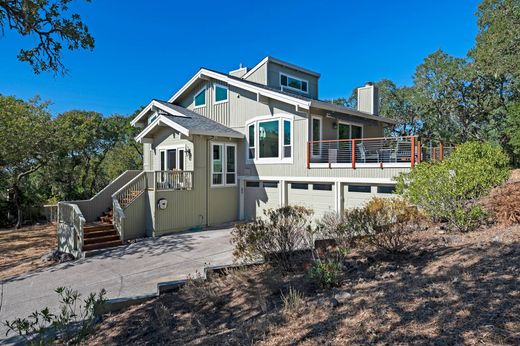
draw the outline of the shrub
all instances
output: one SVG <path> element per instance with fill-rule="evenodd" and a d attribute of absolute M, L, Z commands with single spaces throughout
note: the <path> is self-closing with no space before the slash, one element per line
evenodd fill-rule
<path fill-rule="evenodd" d="M 288 206 L 275 209 L 270 209 L 264 212 L 266 218 L 259 218 L 249 223 L 236 225 L 231 236 L 231 241 L 235 248 L 233 253 L 236 259 L 254 260 L 261 257 L 265 260 L 281 266 L 287 269 L 293 268 L 294 262 L 295 251 L 300 250 L 306 247 L 310 247 L 309 236 L 312 232 L 310 216 L 314 213 L 309 209 L 298 206 Z"/>
<path fill-rule="evenodd" d="M 340 282 L 341 274 L 341 266 L 339 262 L 330 259 L 322 260 L 317 259 L 313 263 L 313 264 L 308 271 L 308 277 L 321 288 L 329 288 L 338 286 Z"/>
<path fill-rule="evenodd" d="M 63 344 L 77 344 L 87 337 L 93 326 L 97 309 L 102 309 L 102 305 L 106 302 L 105 296 L 106 292 L 103 288 L 97 295 L 92 293 L 81 303 L 80 298 L 81 296 L 78 291 L 63 287 L 59 287 L 54 291 L 60 295 L 60 313 L 57 315 L 50 312 L 49 308 L 45 308 L 39 311 L 36 311 L 26 318 L 18 318 L 12 321 L 7 321 L 3 324 L 7 327 L 7 336 L 11 331 L 25 338 L 28 345 L 42 345 L 53 344 L 58 340 Z"/>
<path fill-rule="evenodd" d="M 435 221 L 447 221 L 450 226 L 461 231 L 472 230 L 478 226 L 485 214 L 481 208 L 475 206 L 470 202 L 484 196 L 494 187 L 505 181 L 510 173 L 507 155 L 498 147 L 487 143 L 469 142 L 456 148 L 450 157 L 441 162 L 433 163 L 422 163 L 418 165 L 409 173 L 400 175 L 397 179 L 397 192 L 401 194 L 413 204 L 417 205 L 431 218 Z"/>

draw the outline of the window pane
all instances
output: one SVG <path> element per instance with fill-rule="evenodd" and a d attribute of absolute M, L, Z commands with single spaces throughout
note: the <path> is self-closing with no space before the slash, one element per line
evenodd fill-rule
<path fill-rule="evenodd" d="M 255 145 L 255 128 L 254 124 L 253 124 L 249 126 L 249 136 L 248 138 L 249 142 L 249 147 L 254 147 Z"/>
<path fill-rule="evenodd" d="M 264 181 L 263 183 L 263 187 L 266 188 L 277 188 L 278 186 L 278 182 L 274 181 Z"/>
<path fill-rule="evenodd" d="M 278 119 L 273 121 L 263 122 L 259 123 L 259 158 L 275 158 L 279 157 L 279 123 Z"/>
<path fill-rule="evenodd" d="M 283 86 L 287 86 L 287 76 L 283 75 L 281 75 L 281 85 Z"/>
<path fill-rule="evenodd" d="M 165 151 L 161 151 L 160 154 L 160 167 L 161 171 L 165 171 L 166 170 L 165 159 Z"/>
<path fill-rule="evenodd" d="M 312 137 L 313 141 L 319 141 L 321 136 L 321 121 L 318 119 L 313 119 L 312 122 L 312 127 L 313 135 Z"/>
<path fill-rule="evenodd" d="M 178 150 L 179 154 L 178 153 L 179 157 L 179 165 L 178 169 L 180 170 L 184 170 L 184 150 L 180 149 Z"/>
<path fill-rule="evenodd" d="M 302 86 L 301 90 L 305 92 L 307 92 L 307 82 L 303 81 L 302 82 Z"/>
<path fill-rule="evenodd" d="M 222 174 L 213 174 L 213 176 L 212 181 L 213 185 L 221 185 L 222 183 Z"/>
<path fill-rule="evenodd" d="M 330 191 L 332 191 L 332 184 L 313 184 L 313 190 Z"/>
<path fill-rule="evenodd" d="M 173 170 L 177 168 L 176 163 L 176 158 L 177 150 L 173 149 L 174 150 L 168 150 L 167 153 L 167 169 L 169 170 Z"/>
<path fill-rule="evenodd" d="M 371 186 L 369 185 L 349 185 L 348 188 L 348 192 L 353 192 L 370 193 L 371 191 Z"/>
<path fill-rule="evenodd" d="M 284 145 L 290 145 L 291 143 L 291 130 L 290 121 L 284 120 Z"/>
<path fill-rule="evenodd" d="M 384 194 L 391 194 L 395 193 L 395 186 L 377 186 L 377 193 Z"/>
<path fill-rule="evenodd" d="M 357 139 L 362 138 L 362 127 L 352 125 L 352 137 L 353 139 Z"/>
<path fill-rule="evenodd" d="M 246 181 L 246 187 L 259 187 L 259 182 L 255 181 L 257 182 L 252 181 L 248 181 L 247 183 Z"/>
<path fill-rule="evenodd" d="M 297 79 L 290 77 L 288 77 L 288 85 L 289 87 L 301 90 L 302 89 L 301 85 L 301 81 Z"/>
<path fill-rule="evenodd" d="M 338 128 L 338 139 L 350 139 L 350 125 L 339 123 Z"/>
<path fill-rule="evenodd" d="M 235 171 L 235 147 L 233 146 L 226 146 L 226 172 L 229 173 L 234 173 Z"/>
<path fill-rule="evenodd" d="M 213 145 L 213 172 L 216 173 L 221 173 L 222 171 L 222 146 L 220 145 Z"/>
<path fill-rule="evenodd" d="M 297 189 L 308 190 L 308 184 L 304 183 L 291 183 L 291 188 L 293 189 Z"/>
<path fill-rule="evenodd" d="M 235 174 L 233 173 L 229 174 L 226 174 L 226 184 L 235 184 Z"/>
<path fill-rule="evenodd" d="M 203 89 L 199 94 L 195 96 L 195 106 L 200 106 L 205 104 L 205 89 Z"/>
<path fill-rule="evenodd" d="M 217 85 L 216 87 L 215 85 L 215 102 L 224 101 L 228 99 L 228 92 L 227 88 L 222 87 Z"/>

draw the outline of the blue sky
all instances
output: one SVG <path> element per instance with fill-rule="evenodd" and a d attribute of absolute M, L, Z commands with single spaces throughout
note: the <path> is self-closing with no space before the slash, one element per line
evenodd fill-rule
<path fill-rule="evenodd" d="M 410 84 L 415 68 L 429 54 L 440 48 L 455 56 L 463 56 L 473 45 L 477 28 L 475 14 L 479 1 L 470 0 L 446 1 L 302 1 L 179 1 L 94 0 L 90 3 L 78 2 L 74 9 L 81 14 L 96 40 L 95 51 L 77 51 L 64 53 L 64 62 L 69 70 L 69 75 L 56 77 L 49 73 L 34 75 L 29 65 L 18 61 L 16 57 L 19 48 L 31 46 L 31 39 L 21 38 L 14 32 L 6 31 L 4 37 L 0 37 L 0 94 L 13 95 L 26 99 L 36 95 L 53 102 L 50 109 L 55 114 L 72 109 L 94 110 L 107 115 L 114 113 L 131 114 L 138 106 L 147 104 L 152 98 L 167 99 L 178 89 L 202 66 L 225 72 L 237 68 L 240 63 L 250 67 L 268 55 L 320 72 L 320 99 L 327 99 L 349 95 L 352 89 L 366 82 L 388 78 L 400 85 Z"/>

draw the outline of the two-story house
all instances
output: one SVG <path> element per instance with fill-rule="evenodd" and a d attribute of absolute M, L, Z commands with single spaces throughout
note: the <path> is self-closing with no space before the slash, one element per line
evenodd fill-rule
<path fill-rule="evenodd" d="M 117 244 L 124 240 L 145 236 L 155 236 L 188 229 L 253 218 L 262 215 L 264 209 L 288 205 L 302 205 L 313 209 L 316 220 L 329 210 L 340 213 L 346 208 L 360 206 L 374 196 L 387 196 L 393 193 L 395 176 L 412 168 L 421 158 L 420 144 L 415 137 L 384 138 L 384 129 L 395 122 L 378 114 L 378 89 L 370 83 L 358 89 L 358 110 L 319 100 L 319 73 L 268 56 L 251 69 L 245 67 L 226 73 L 202 68 L 167 101 L 152 100 L 133 121 L 132 125 L 143 129 L 135 139 L 144 145 L 143 171 L 127 171 L 90 201 L 60 202 L 61 247 L 74 253 Z M 100 217 L 108 208 L 113 208 L 114 229 L 109 225 L 87 225 Z"/>

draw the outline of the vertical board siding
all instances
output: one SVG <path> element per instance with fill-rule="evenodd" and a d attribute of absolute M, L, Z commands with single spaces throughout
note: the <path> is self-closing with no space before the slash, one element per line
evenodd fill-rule
<path fill-rule="evenodd" d="M 238 186 L 233 187 L 225 187 L 209 188 L 209 196 L 208 225 L 216 225 L 238 220 L 239 198 L 239 192 Z"/>
<path fill-rule="evenodd" d="M 246 80 L 257 83 L 267 85 L 266 74 L 267 67 L 268 63 L 264 63 L 263 65 L 259 67 L 259 68 L 246 78 Z"/>
<path fill-rule="evenodd" d="M 267 67 L 268 79 L 266 84 L 271 87 L 281 90 L 280 79 L 280 72 L 289 75 L 293 76 L 297 78 L 303 79 L 308 81 L 308 94 L 302 93 L 300 94 L 314 99 L 318 99 L 318 78 L 300 71 L 297 71 L 284 66 L 283 66 L 270 62 Z"/>
<path fill-rule="evenodd" d="M 131 202 L 124 210 L 125 216 L 123 220 L 123 228 L 122 241 L 134 239 L 146 236 L 146 220 L 147 218 L 145 205 L 147 197 L 147 191 L 144 191 L 141 195 Z"/>
<path fill-rule="evenodd" d="M 220 123 L 229 126 L 230 120 L 230 94 L 228 91 L 228 102 L 214 104 L 214 83 L 227 86 L 225 83 L 204 81 L 196 84 L 188 94 L 177 102 L 178 104 L 185 108 L 189 109 Z M 206 106 L 195 108 L 193 97 L 201 90 L 204 85 L 206 88 Z"/>

